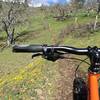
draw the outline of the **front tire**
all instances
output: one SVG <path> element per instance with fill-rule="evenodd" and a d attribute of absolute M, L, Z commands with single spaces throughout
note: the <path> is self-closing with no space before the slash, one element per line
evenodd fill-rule
<path fill-rule="evenodd" d="M 73 100 L 87 100 L 88 93 L 87 86 L 86 84 L 82 78 L 75 78 L 73 84 Z"/>

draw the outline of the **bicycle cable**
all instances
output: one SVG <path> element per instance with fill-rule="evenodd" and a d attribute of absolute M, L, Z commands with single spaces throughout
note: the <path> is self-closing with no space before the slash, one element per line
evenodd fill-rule
<path fill-rule="evenodd" d="M 72 58 L 67 57 L 63 57 L 67 59 L 72 59 L 81 61 L 77 66 L 75 70 L 75 75 L 73 76 L 77 77 L 77 72 L 80 66 L 83 62 L 89 65 L 91 64 L 86 61 L 88 58 L 87 56 L 84 60 L 83 58 L 83 60 L 78 58 L 74 58 L 70 57 Z"/>
<path fill-rule="evenodd" d="M 77 66 L 75 70 L 75 79 L 77 76 L 77 72 L 80 66 L 83 62 L 89 65 L 91 65 L 85 61 L 89 58 L 87 57 L 81 61 Z"/>

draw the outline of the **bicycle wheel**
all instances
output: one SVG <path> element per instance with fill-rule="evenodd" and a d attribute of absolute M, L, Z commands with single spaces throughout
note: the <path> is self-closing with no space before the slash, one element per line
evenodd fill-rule
<path fill-rule="evenodd" d="M 75 78 L 73 84 L 73 100 L 87 100 L 88 93 L 87 86 L 86 84 L 82 78 Z"/>

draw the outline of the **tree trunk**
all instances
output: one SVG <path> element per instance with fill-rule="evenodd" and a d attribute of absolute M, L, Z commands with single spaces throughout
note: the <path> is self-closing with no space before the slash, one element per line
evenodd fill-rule
<path fill-rule="evenodd" d="M 94 30 L 96 30 L 98 19 L 98 15 L 96 15 L 96 17 L 94 25 Z"/>
<path fill-rule="evenodd" d="M 14 44 L 14 36 L 11 32 L 7 37 L 7 45 L 9 46 L 13 44 Z"/>

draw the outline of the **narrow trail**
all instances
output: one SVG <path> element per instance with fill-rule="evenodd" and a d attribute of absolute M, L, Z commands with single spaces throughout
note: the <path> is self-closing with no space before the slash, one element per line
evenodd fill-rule
<path fill-rule="evenodd" d="M 60 76 L 57 83 L 57 92 L 55 98 L 56 96 L 55 100 L 73 100 L 73 92 L 72 94 L 73 86 L 73 81 L 75 76 L 75 72 L 74 74 L 75 70 L 76 66 L 77 68 L 77 61 L 74 61 L 70 59 L 62 59 L 64 60 L 59 60 L 58 63 L 59 69 L 58 70 L 60 74 Z M 78 74 L 82 76 L 82 77 L 86 74 L 83 72 L 79 72 Z"/>

